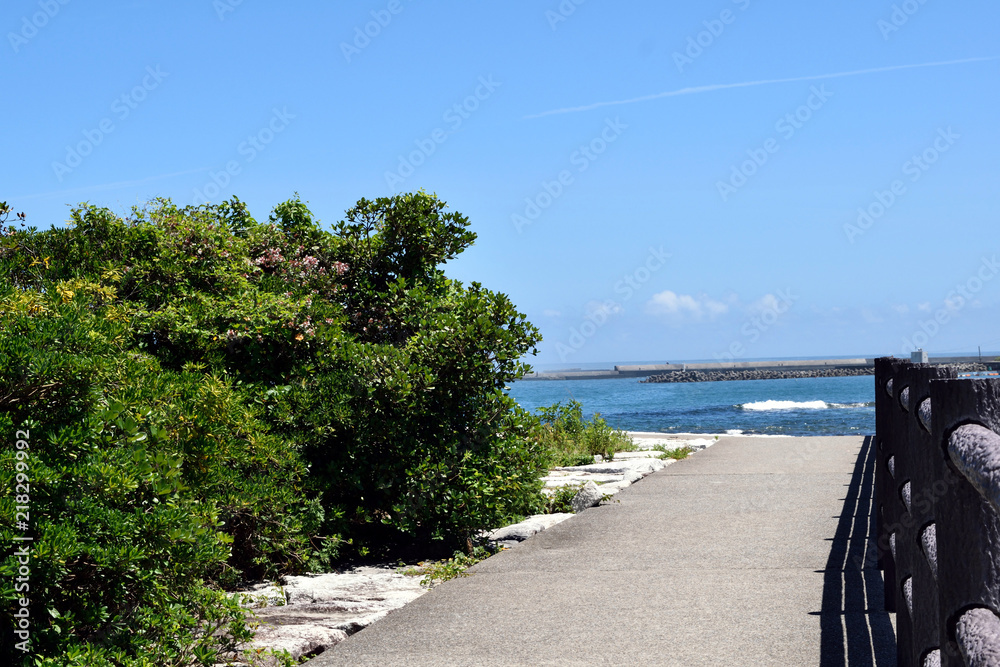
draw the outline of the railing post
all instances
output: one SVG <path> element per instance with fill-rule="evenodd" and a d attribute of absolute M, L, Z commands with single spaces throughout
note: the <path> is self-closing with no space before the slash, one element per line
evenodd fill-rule
<path fill-rule="evenodd" d="M 896 374 L 909 362 L 893 358 L 880 358 L 875 360 L 876 396 L 876 466 L 875 483 L 878 567 L 883 571 L 884 589 L 884 602 L 886 611 L 896 611 L 895 572 L 895 561 L 892 551 L 894 538 L 890 529 L 897 521 L 898 502 L 893 500 L 895 483 L 893 472 L 899 436 L 895 429 L 895 422 L 892 418 L 892 404 L 898 405 L 894 389 Z"/>
<path fill-rule="evenodd" d="M 932 439 L 933 404 L 930 399 L 930 384 L 932 380 L 952 378 L 956 375 L 952 368 L 925 364 L 914 364 L 902 373 L 902 388 L 906 395 L 905 408 L 908 413 L 905 450 L 898 460 L 897 473 L 900 484 L 909 489 L 909 501 L 900 522 L 901 526 L 897 550 L 906 553 L 898 562 L 902 582 L 910 581 L 909 587 L 911 604 L 907 606 L 911 644 L 906 647 L 897 642 L 897 653 L 909 650 L 907 662 L 898 659 L 898 665 L 911 664 L 923 667 L 926 657 L 938 651 L 940 639 L 939 596 L 936 565 L 936 502 L 946 489 L 942 479 L 944 464 L 943 454 Z"/>
<path fill-rule="evenodd" d="M 990 430 L 984 432 L 994 437 L 994 443 L 977 444 L 965 453 L 977 459 L 1000 461 L 1000 447 L 995 442 L 995 434 L 1000 432 L 1000 381 L 987 379 L 932 380 L 930 394 L 933 411 L 932 438 L 944 462 L 941 479 L 946 487 L 936 506 L 936 529 L 940 628 L 941 664 L 945 667 L 965 667 L 966 663 L 958 648 L 962 633 L 991 617 L 1000 607 L 1000 513 L 995 505 L 976 488 L 956 464 L 964 454 L 955 446 L 962 429 L 975 424 Z M 1000 470 L 987 467 L 982 471 L 989 479 Z M 962 649 L 969 653 L 975 649 L 963 640 Z"/>
<path fill-rule="evenodd" d="M 910 388 L 909 383 L 912 372 L 912 364 L 904 363 L 894 367 L 892 394 L 888 407 L 888 417 L 891 436 L 889 450 L 891 461 L 891 486 L 886 489 L 885 507 L 891 508 L 888 513 L 893 521 L 887 525 L 890 540 L 893 568 L 892 577 L 886 577 L 886 584 L 891 586 L 895 601 L 897 646 L 897 667 L 915 667 L 913 652 L 913 612 L 912 577 L 914 554 L 912 547 L 914 527 L 912 513 L 911 481 L 914 453 L 909 436 L 909 428 L 912 420 L 909 406 Z"/>

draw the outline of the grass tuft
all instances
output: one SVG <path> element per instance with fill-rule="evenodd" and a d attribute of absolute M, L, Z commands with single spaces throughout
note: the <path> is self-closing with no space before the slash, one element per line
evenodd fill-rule
<path fill-rule="evenodd" d="M 674 448 L 668 448 L 664 445 L 657 445 L 652 449 L 661 453 L 660 459 L 670 458 L 669 459 L 681 460 L 687 458 L 694 450 L 687 446 L 685 446 Z"/>
<path fill-rule="evenodd" d="M 452 558 L 438 561 L 430 561 L 422 562 L 417 565 L 398 569 L 399 573 L 408 576 L 422 576 L 420 583 L 421 587 L 429 588 L 448 580 L 469 575 L 465 570 L 493 554 L 483 547 L 476 547 L 471 555 L 456 551 Z"/>

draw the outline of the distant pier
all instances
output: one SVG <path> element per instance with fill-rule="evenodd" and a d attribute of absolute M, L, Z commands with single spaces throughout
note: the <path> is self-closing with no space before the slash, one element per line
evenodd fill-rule
<path fill-rule="evenodd" d="M 571 370 L 530 373 L 519 379 L 524 380 L 581 380 L 627 378 L 640 378 L 677 372 L 696 372 L 715 373 L 729 371 L 772 371 L 777 372 L 800 371 L 844 371 L 845 375 L 854 374 L 862 370 L 874 370 L 874 358 L 855 358 L 849 359 L 787 360 L 731 362 L 717 362 L 637 365 L 615 365 L 612 369 L 602 370 Z M 963 356 L 961 357 L 936 357 L 929 360 L 930 364 L 971 364 L 980 363 L 980 356 Z"/>

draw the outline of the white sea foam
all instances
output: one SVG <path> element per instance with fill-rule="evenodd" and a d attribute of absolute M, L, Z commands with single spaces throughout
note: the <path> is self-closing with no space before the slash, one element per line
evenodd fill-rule
<path fill-rule="evenodd" d="M 802 410 L 807 409 L 826 409 L 830 405 L 821 400 L 800 402 L 783 400 L 767 400 L 743 404 L 741 406 L 744 410 L 757 411 L 789 410 L 796 409 Z"/>

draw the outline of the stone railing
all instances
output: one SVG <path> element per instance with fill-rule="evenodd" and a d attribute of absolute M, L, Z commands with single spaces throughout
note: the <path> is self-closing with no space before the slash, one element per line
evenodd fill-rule
<path fill-rule="evenodd" d="M 960 378 L 952 367 L 920 364 L 893 358 L 876 359 L 876 441 L 877 455 L 875 487 L 878 531 L 877 558 L 884 577 L 886 610 L 896 612 L 898 666 L 903 667 L 1000 665 L 1000 434 L 1000 379 Z"/>

